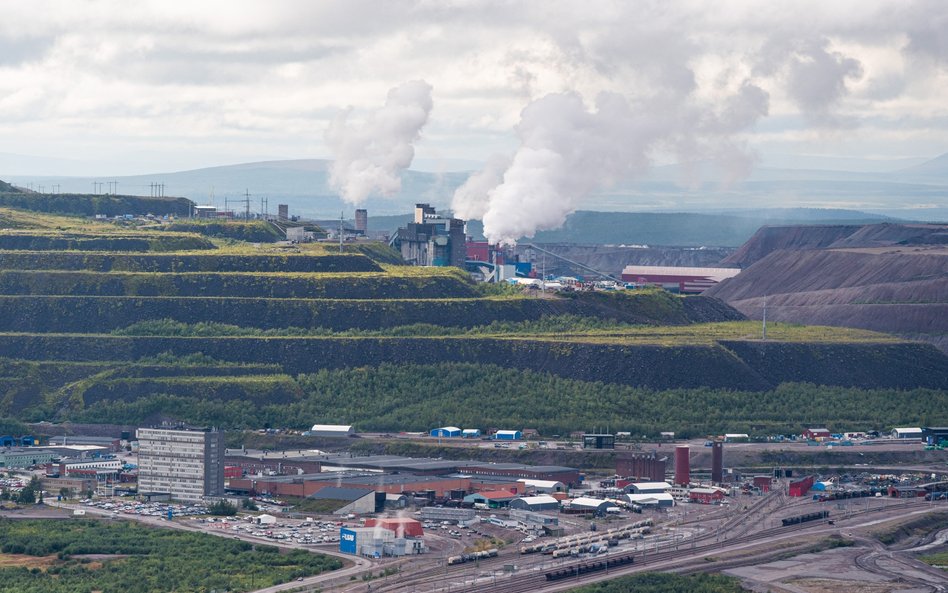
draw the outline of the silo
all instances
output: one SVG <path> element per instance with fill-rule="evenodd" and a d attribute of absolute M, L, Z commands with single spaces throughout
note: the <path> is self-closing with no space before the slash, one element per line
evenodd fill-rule
<path fill-rule="evenodd" d="M 714 441 L 712 447 L 712 462 L 711 481 L 715 484 L 719 484 L 723 482 L 723 443 L 719 441 Z"/>
<path fill-rule="evenodd" d="M 363 209 L 357 209 L 355 212 L 355 230 L 365 235 L 367 231 L 367 210 Z"/>
<path fill-rule="evenodd" d="M 690 450 L 687 445 L 680 445 L 675 447 L 675 460 L 674 481 L 676 485 L 683 486 L 688 486 L 690 482 L 690 462 L 689 458 Z"/>

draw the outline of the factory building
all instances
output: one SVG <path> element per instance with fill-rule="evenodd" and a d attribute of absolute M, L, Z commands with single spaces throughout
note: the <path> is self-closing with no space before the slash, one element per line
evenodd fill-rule
<path fill-rule="evenodd" d="M 380 499 L 384 504 L 384 497 L 379 497 L 373 488 L 341 487 L 330 486 L 322 489 L 307 498 L 311 500 L 326 501 L 327 507 L 336 507 L 331 512 L 336 515 L 359 514 L 375 513 L 379 510 L 378 503 Z"/>
<path fill-rule="evenodd" d="M 185 501 L 200 501 L 205 497 L 218 497 L 224 495 L 224 432 L 212 429 L 162 428 L 139 428 L 136 433 L 139 443 L 139 492 L 168 493 L 173 498 Z"/>
<path fill-rule="evenodd" d="M 657 285 L 674 292 L 696 294 L 705 291 L 723 280 L 736 276 L 741 270 L 737 268 L 708 268 L 656 266 L 629 265 L 624 268 L 621 277 L 624 282 L 640 285 Z"/>
<path fill-rule="evenodd" d="M 464 267 L 466 259 L 465 232 L 464 233 L 465 221 L 459 219 L 442 217 L 428 204 L 419 204 L 415 208 L 414 220 L 403 228 L 399 228 L 388 244 L 401 253 L 404 260 L 412 264 L 422 266 L 447 266 Z"/>
<path fill-rule="evenodd" d="M 626 453 L 618 455 L 616 463 L 616 475 L 637 480 L 661 481 L 665 480 L 666 466 L 665 458 L 659 459 L 656 454 L 635 454 Z"/>
<path fill-rule="evenodd" d="M 535 479 L 561 482 L 569 487 L 574 487 L 580 484 L 582 480 L 578 470 L 570 467 L 549 465 L 550 466 L 536 466 L 513 463 L 469 463 L 458 467 L 457 471 L 474 476 L 485 476 Z"/>
<path fill-rule="evenodd" d="M 789 484 L 788 495 L 792 497 L 805 497 L 815 483 L 815 476 L 807 476 L 807 477 L 794 481 Z"/>
<path fill-rule="evenodd" d="M 25 468 L 37 465 L 50 463 L 55 455 L 50 450 L 39 450 L 32 448 L 19 448 L 0 449 L 0 467 L 5 468 Z"/>

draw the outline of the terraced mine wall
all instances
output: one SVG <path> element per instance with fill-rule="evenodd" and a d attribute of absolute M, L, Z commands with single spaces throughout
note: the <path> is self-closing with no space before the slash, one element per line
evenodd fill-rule
<path fill-rule="evenodd" d="M 79 253 L 67 251 L 47 251 L 27 252 L 7 251 L 0 253 L 0 269 L 35 270 L 81 270 L 101 272 L 119 271 L 144 272 L 382 272 L 381 268 L 371 259 L 362 255 L 283 255 L 179 254 Z"/>
<path fill-rule="evenodd" d="M 173 251 L 207 250 L 216 248 L 209 240 L 197 236 L 164 234 L 144 235 L 123 235 L 119 236 L 101 235 L 94 236 L 17 233 L 0 233 L 0 250 L 31 250 L 36 251 L 59 250 L 94 251 L 168 252 Z"/>
<path fill-rule="evenodd" d="M 840 386 L 908 389 L 922 387 L 948 390 L 948 366 L 942 353 L 928 344 L 840 344 L 815 347 L 809 344 L 794 344 L 729 342 L 725 345 L 691 346 L 637 346 L 517 339 L 465 338 L 178 338 L 54 335 L 7 335 L 0 343 L 0 356 L 42 360 L 91 361 L 133 361 L 171 351 L 180 356 L 199 353 L 222 361 L 277 364 L 288 374 L 308 373 L 323 369 L 346 368 L 367 364 L 428 364 L 440 362 L 470 362 L 533 370 L 584 381 L 598 381 L 661 389 L 703 387 L 766 392 L 782 382 L 809 382 Z"/>
<path fill-rule="evenodd" d="M 272 274 L 260 275 L 237 273 L 156 273 L 114 272 L 107 274 L 83 271 L 46 271 L 0 270 L 0 294 L 11 295 L 38 294 L 53 295 L 197 297 L 211 295 L 223 297 L 265 298 L 379 299 L 415 298 L 424 299 L 473 298 L 479 295 L 474 284 L 459 275 L 397 276 L 382 275 L 362 276 L 357 275 L 326 277 L 315 275 Z M 697 315 L 701 310 L 694 306 Z"/>
<path fill-rule="evenodd" d="M 159 216 L 189 216 L 194 203 L 190 199 L 179 197 L 152 197 L 120 195 L 56 194 L 43 194 L 12 191 L 0 191 L 0 206 L 38 212 L 85 216 L 103 215 L 108 216 L 122 216 L 128 214 L 138 215 L 151 214 Z"/>

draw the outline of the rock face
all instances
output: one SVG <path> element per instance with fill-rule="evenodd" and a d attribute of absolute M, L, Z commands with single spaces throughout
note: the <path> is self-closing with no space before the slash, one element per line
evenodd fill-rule
<path fill-rule="evenodd" d="M 857 227 L 772 227 L 763 229 L 723 263 L 750 264 L 741 274 L 710 289 L 705 295 L 722 299 L 749 317 L 762 319 L 765 300 L 768 319 L 797 323 L 842 326 L 884 331 L 931 342 L 945 349 L 948 343 L 948 225 L 886 224 Z"/>

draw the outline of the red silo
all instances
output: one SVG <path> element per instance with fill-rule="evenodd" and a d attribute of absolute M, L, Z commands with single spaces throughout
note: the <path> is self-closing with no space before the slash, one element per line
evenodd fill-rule
<path fill-rule="evenodd" d="M 674 481 L 676 485 L 683 486 L 688 486 L 690 483 L 690 463 L 689 458 L 690 450 L 687 445 L 680 445 L 675 447 L 675 458 Z"/>
<path fill-rule="evenodd" d="M 723 443 L 719 441 L 715 441 L 712 446 L 712 460 L 711 481 L 715 484 L 721 484 L 723 481 Z"/>

